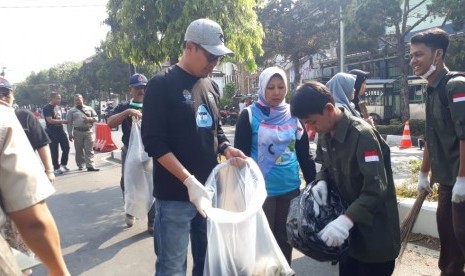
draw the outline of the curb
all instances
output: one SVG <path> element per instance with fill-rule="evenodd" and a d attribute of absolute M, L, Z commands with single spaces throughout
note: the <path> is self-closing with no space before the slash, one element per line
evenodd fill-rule
<path fill-rule="evenodd" d="M 417 233 L 431 236 L 439 239 L 437 228 L 436 218 L 437 202 L 433 202 L 425 201 L 422 206 L 414 226 L 411 233 Z M 401 198 L 398 202 L 399 218 L 401 223 L 405 217 L 412 207 L 416 199 L 406 198 Z"/>

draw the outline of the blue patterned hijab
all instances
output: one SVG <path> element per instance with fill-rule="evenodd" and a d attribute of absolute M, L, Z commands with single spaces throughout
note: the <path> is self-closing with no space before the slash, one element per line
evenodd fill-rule
<path fill-rule="evenodd" d="M 272 106 L 266 101 L 265 96 L 266 88 L 271 78 L 277 75 L 283 79 L 287 90 L 287 79 L 284 71 L 277 67 L 269 67 L 260 74 L 259 79 L 258 101 L 253 104 L 250 109 L 252 113 L 253 118 L 257 119 L 260 124 L 258 131 L 258 153 L 257 162 L 264 176 L 268 173 L 278 159 L 288 146 L 295 138 L 299 124 L 297 119 L 292 117 L 290 111 L 290 106 L 286 103 L 284 98 L 281 103 L 276 106 Z"/>
<path fill-rule="evenodd" d="M 265 96 L 266 87 L 273 76 L 278 75 L 283 79 L 287 93 L 287 80 L 285 72 L 281 69 L 277 67 L 269 67 L 262 72 L 259 77 L 258 101 L 252 105 L 252 109 L 254 116 L 261 122 L 265 122 L 274 125 L 282 123 L 290 119 L 291 115 L 289 105 L 285 102 L 285 98 L 278 106 L 270 106 L 268 102 L 266 101 Z"/>

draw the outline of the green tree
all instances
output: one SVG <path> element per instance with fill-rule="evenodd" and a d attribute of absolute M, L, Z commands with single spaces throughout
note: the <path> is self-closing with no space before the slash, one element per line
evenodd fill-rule
<path fill-rule="evenodd" d="M 456 32 L 463 29 L 465 25 L 465 6 L 463 1 L 455 0 L 433 0 L 432 4 L 442 13 L 446 15 L 444 19 L 443 25 L 449 21 L 449 20 L 453 23 L 453 27 Z M 465 50 L 463 46 L 465 41 L 463 34 L 462 36 L 452 37 L 450 43 L 447 53 L 445 61 L 447 65 L 452 70 L 464 70 L 465 66 Z"/>
<path fill-rule="evenodd" d="M 361 13 L 358 12 L 358 8 L 354 2 L 350 2 L 347 6 L 344 12 L 344 26 L 345 34 L 344 39 L 346 55 L 368 51 L 373 53 L 378 51 L 379 47 L 379 39 L 375 39 L 385 34 L 385 23 L 378 20 L 373 20 L 373 22 L 366 22 L 362 19 L 358 18 L 358 16 L 367 16 L 368 10 Z"/>
<path fill-rule="evenodd" d="M 87 59 L 81 63 L 64 63 L 28 76 L 25 81 L 17 85 L 16 90 L 16 100 L 19 105 L 43 105 L 47 103 L 50 92 L 55 91 L 62 94 L 62 104 L 73 104 L 73 95 L 77 93 L 82 94 L 87 101 L 106 99 L 111 98 L 109 93 L 112 92 L 122 98 L 128 91 L 128 64 L 123 62 L 121 58 L 109 58 L 102 49 L 98 49 L 93 57 Z M 154 66 L 141 66 L 137 71 L 150 78 L 158 68 Z"/>
<path fill-rule="evenodd" d="M 401 120 L 406 121 L 410 118 L 409 105 L 408 77 L 409 69 L 409 61 L 407 53 L 408 48 L 405 39 L 407 35 L 421 23 L 437 16 L 445 16 L 445 10 L 436 5 L 431 5 L 431 0 L 361 0 L 353 2 L 355 14 L 354 19 L 355 25 L 369 37 L 375 40 L 386 38 L 385 29 L 389 28 L 394 29 L 391 42 L 385 40 L 387 47 L 394 52 L 397 57 L 397 64 L 400 69 L 400 83 L 401 87 L 400 94 Z M 452 2 L 458 3 L 458 0 Z"/>
<path fill-rule="evenodd" d="M 448 50 L 446 55 L 445 62 L 449 69 L 454 70 L 463 71 L 465 67 L 465 47 L 464 49 L 465 41 L 465 37 L 461 36 L 463 37 L 455 37 L 451 39 Z"/>
<path fill-rule="evenodd" d="M 63 104 L 72 104 L 72 96 L 76 91 L 76 83 L 78 72 L 80 65 L 76 63 L 69 62 L 67 63 L 60 64 L 46 70 L 43 70 L 38 73 L 33 73 L 27 77 L 25 81 L 17 85 L 15 98 L 17 103 L 20 105 L 39 105 L 39 106 L 47 104 L 50 92 L 55 91 L 62 94 L 62 100 Z"/>
<path fill-rule="evenodd" d="M 465 6 L 463 1 L 459 0 L 432 0 L 432 4 L 438 12 L 445 15 L 444 25 L 448 20 L 451 20 L 454 26 L 454 30 L 459 30 L 463 28 L 465 24 Z"/>
<path fill-rule="evenodd" d="M 245 64 L 249 71 L 254 71 L 256 67 L 254 55 L 263 53 L 261 46 L 263 35 L 263 31 L 254 10 L 257 4 L 255 0 L 232 0 L 228 1 L 218 0 L 160 0 L 156 1 L 146 0 L 110 0 L 107 7 L 108 17 L 105 23 L 109 25 L 111 29 L 107 37 L 108 42 L 107 46 L 112 56 L 121 56 L 123 60 L 131 64 L 138 65 L 155 63 L 160 64 L 169 59 L 171 64 L 176 62 L 182 51 L 182 46 L 185 30 L 190 22 L 198 18 L 207 17 L 219 23 L 223 28 L 226 39 L 226 45 L 237 54 L 231 60 Z"/>
<path fill-rule="evenodd" d="M 237 92 L 237 88 L 235 84 L 236 83 L 231 82 L 227 84 L 226 84 L 223 90 L 223 95 L 220 101 L 220 107 L 223 108 L 232 104 L 233 102 L 233 100 L 232 99 Z"/>
<path fill-rule="evenodd" d="M 274 65 L 278 57 L 284 58 L 285 62 L 292 62 L 294 68 L 295 84 L 300 83 L 300 60 L 304 57 L 317 53 L 322 49 L 328 48 L 331 41 L 337 40 L 339 16 L 339 9 L 340 1 L 332 0 L 270 0 L 267 4 L 257 12 L 264 27 L 265 33 L 264 48 L 266 53 L 262 58 L 258 59 L 260 64 L 264 66 Z"/>

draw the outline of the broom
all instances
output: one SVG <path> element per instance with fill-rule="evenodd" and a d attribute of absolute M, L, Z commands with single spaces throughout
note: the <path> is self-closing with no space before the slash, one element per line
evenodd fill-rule
<path fill-rule="evenodd" d="M 411 233 L 419 214 L 421 210 L 422 205 L 425 199 L 428 196 L 428 192 L 424 190 L 421 190 L 414 203 L 412 207 L 402 222 L 400 226 L 400 235 L 401 247 L 400 252 L 398 258 L 400 260 L 405 250 Z"/>
<path fill-rule="evenodd" d="M 360 101 L 358 104 L 360 110 L 364 119 L 370 118 L 369 117 L 370 115 L 369 114 L 366 105 L 367 107 L 367 102 L 365 101 Z"/>
<path fill-rule="evenodd" d="M 367 102 L 365 101 L 360 101 L 358 104 L 360 110 L 363 118 L 366 119 L 368 119 L 370 116 L 367 109 Z M 373 123 L 372 127 L 375 128 L 375 126 Z"/>

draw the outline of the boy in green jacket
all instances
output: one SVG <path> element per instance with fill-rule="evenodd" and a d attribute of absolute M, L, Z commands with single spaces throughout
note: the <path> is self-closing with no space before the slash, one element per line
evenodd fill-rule
<path fill-rule="evenodd" d="M 327 204 L 328 188 L 337 189 L 348 206 L 346 212 L 330 223 L 319 233 L 320 238 L 329 246 L 341 246 L 347 238 L 350 245 L 347 252 L 341 259 L 339 265 L 339 275 L 346 275 L 391 275 L 394 269 L 395 261 L 400 249 L 400 232 L 398 210 L 390 159 L 390 149 L 374 128 L 362 119 L 354 117 L 345 108 L 337 108 L 329 90 L 322 84 L 315 82 L 309 82 L 300 86 L 291 100 L 291 114 L 308 124 L 312 131 L 320 133 L 317 150 L 317 159 L 322 163 L 322 167 L 316 178 L 316 184 L 312 189 L 314 200 L 320 205 Z"/>

